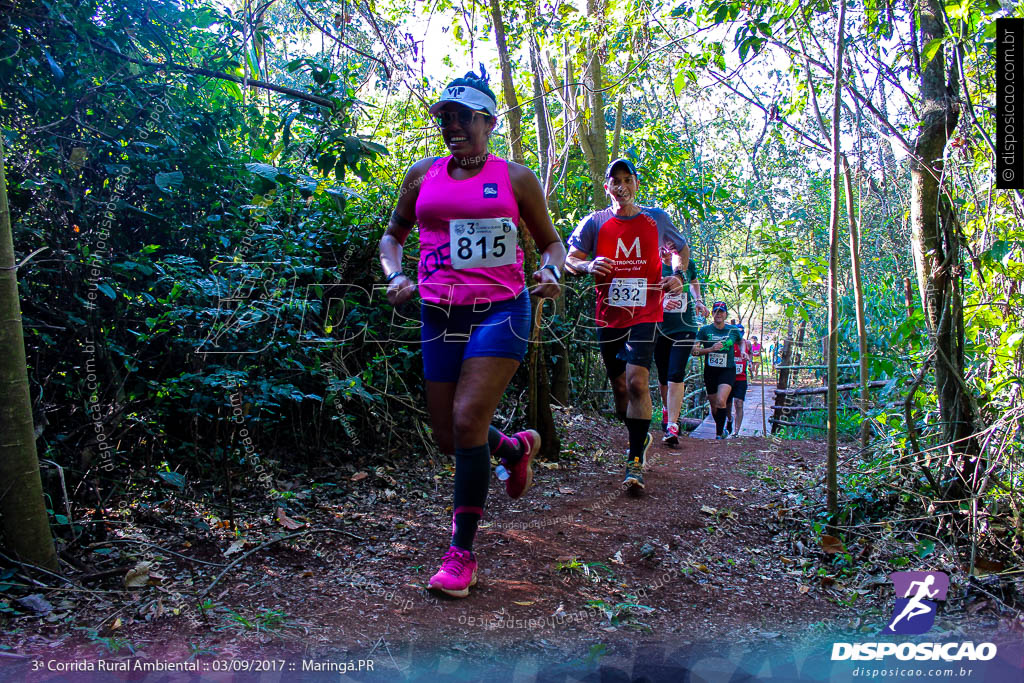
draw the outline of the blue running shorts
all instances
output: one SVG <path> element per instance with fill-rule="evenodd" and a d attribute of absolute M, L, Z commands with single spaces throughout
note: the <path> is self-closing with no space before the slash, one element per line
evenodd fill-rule
<path fill-rule="evenodd" d="M 425 379 L 435 382 L 456 382 L 459 378 L 463 360 L 475 357 L 492 357 L 511 358 L 521 362 L 525 357 L 530 333 L 531 311 L 528 290 L 524 288 L 516 298 L 494 302 L 485 302 L 474 305 L 451 306 L 421 302 L 423 360 Z"/>

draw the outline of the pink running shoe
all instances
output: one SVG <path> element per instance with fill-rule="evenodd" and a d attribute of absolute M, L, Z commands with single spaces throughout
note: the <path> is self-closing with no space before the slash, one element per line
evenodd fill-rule
<path fill-rule="evenodd" d="M 663 440 L 663 444 L 670 446 L 677 446 L 679 442 L 679 429 L 677 424 L 669 424 Z"/>
<path fill-rule="evenodd" d="M 453 597 L 467 597 L 469 593 L 469 588 L 477 583 L 477 563 L 471 551 L 463 550 L 451 545 L 442 559 L 441 569 L 428 581 L 428 588 L 438 590 Z"/>
<path fill-rule="evenodd" d="M 509 477 L 506 482 L 506 491 L 509 497 L 515 499 L 521 497 L 532 485 L 532 460 L 538 451 L 541 444 L 540 434 L 535 430 L 530 429 L 522 432 L 518 432 L 514 436 L 524 447 L 524 454 L 509 470 Z"/>

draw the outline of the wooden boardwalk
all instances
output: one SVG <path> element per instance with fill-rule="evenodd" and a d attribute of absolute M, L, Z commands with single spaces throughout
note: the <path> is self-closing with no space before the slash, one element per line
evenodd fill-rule
<path fill-rule="evenodd" d="M 762 385 L 758 383 L 749 383 L 744 406 L 744 415 L 743 424 L 738 436 L 763 436 L 763 428 L 762 415 L 766 422 L 774 406 L 774 396 L 775 384 L 764 384 L 764 404 L 762 400 Z M 715 424 L 708 409 L 704 420 L 697 428 L 690 433 L 690 438 L 715 439 Z M 771 424 L 767 423 L 770 434 Z"/>

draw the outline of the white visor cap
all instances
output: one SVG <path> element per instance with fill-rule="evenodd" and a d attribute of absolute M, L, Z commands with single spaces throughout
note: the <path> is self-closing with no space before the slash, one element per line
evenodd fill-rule
<path fill-rule="evenodd" d="M 432 116 L 437 113 L 443 105 L 450 102 L 462 105 L 474 110 L 486 112 L 493 117 L 497 118 L 496 102 L 484 93 L 470 86 L 454 85 L 444 89 L 441 99 L 430 108 L 429 112 Z"/>

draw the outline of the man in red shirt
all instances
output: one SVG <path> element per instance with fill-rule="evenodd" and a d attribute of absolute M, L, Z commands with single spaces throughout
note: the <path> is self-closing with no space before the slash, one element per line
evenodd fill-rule
<path fill-rule="evenodd" d="M 746 372 L 751 358 L 751 342 L 743 338 L 734 348 L 736 372 L 732 390 L 728 399 L 726 408 L 728 416 L 726 431 L 733 436 L 738 436 L 742 426 L 744 414 L 743 407 L 748 385 Z M 732 429 L 735 422 L 735 430 Z"/>
<path fill-rule="evenodd" d="M 687 241 L 677 230 L 666 212 L 657 208 L 640 206 L 636 201 L 639 183 L 634 165 L 628 159 L 616 159 L 608 166 L 604 187 L 611 200 L 611 207 L 585 217 L 569 238 L 568 270 L 576 274 L 593 274 L 596 287 L 596 317 L 600 349 L 612 387 L 617 413 L 626 424 L 629 437 L 629 453 L 624 484 L 637 491 L 644 488 L 642 475 L 645 453 L 651 442 L 649 430 L 652 408 L 649 386 L 649 371 L 656 341 L 656 325 L 663 320 L 662 292 L 682 290 L 690 253 Z M 663 278 L 659 248 L 663 246 L 673 252 L 673 274 Z"/>

